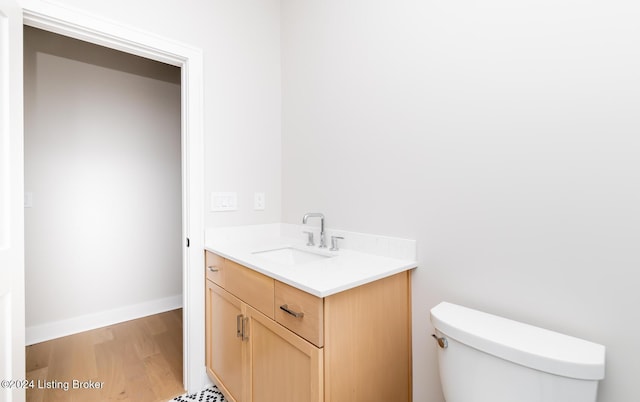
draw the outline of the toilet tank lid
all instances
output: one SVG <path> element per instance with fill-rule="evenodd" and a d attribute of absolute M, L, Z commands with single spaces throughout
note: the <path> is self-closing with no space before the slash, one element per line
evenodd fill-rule
<path fill-rule="evenodd" d="M 604 378 L 605 360 L 605 347 L 599 344 L 508 319 L 446 302 L 442 302 L 431 310 L 431 321 L 436 329 L 445 336 L 484 352 L 521 365 L 553 374 L 584 380 L 599 380 Z"/>

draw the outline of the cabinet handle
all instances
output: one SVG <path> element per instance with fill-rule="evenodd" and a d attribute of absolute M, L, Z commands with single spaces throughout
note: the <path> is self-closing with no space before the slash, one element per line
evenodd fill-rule
<path fill-rule="evenodd" d="M 207 267 L 209 271 L 214 272 L 219 272 L 219 268 L 218 270 L 217 266 L 209 266 Z"/>
<path fill-rule="evenodd" d="M 304 313 L 302 312 L 297 312 L 290 309 L 289 310 L 288 304 L 285 304 L 280 306 L 280 309 L 293 316 L 296 318 L 300 318 L 304 317 Z"/>
<path fill-rule="evenodd" d="M 242 339 L 243 337 L 243 324 L 244 326 L 243 320 L 243 316 L 242 314 L 238 314 L 236 318 L 237 328 L 236 337 Z"/>
<path fill-rule="evenodd" d="M 249 317 L 244 317 L 242 320 L 242 341 L 245 341 L 249 339 Z"/>

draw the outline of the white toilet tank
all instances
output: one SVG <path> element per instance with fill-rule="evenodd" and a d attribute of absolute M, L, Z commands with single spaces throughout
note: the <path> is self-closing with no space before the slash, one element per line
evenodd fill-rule
<path fill-rule="evenodd" d="M 453 304 L 444 302 L 431 309 L 431 321 L 439 338 L 438 357 L 441 381 L 446 402 L 596 402 L 598 381 L 604 378 L 605 358 L 605 346 Z"/>

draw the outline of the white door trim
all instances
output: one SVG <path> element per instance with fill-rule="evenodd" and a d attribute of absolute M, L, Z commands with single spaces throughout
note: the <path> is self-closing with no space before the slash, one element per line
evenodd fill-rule
<path fill-rule="evenodd" d="M 0 0 L 0 379 L 3 383 L 0 387 L 0 402 L 22 402 L 26 399 L 24 388 L 6 382 L 24 379 L 25 363 L 24 335 L 25 331 L 24 272 L 24 226 L 23 189 L 24 185 L 23 154 L 23 104 L 22 97 L 23 67 L 23 35 L 20 6 L 13 0 Z"/>
<path fill-rule="evenodd" d="M 80 10 L 41 0 L 22 0 L 24 24 L 49 31 L 180 67 L 182 76 L 181 95 L 182 137 L 182 165 L 183 239 L 190 238 L 190 247 L 183 246 L 183 327 L 184 385 L 188 392 L 198 391 L 206 385 L 204 330 L 204 277 L 199 267 L 204 267 L 204 194 L 203 115 L 203 55 L 200 49 L 92 15 Z"/>

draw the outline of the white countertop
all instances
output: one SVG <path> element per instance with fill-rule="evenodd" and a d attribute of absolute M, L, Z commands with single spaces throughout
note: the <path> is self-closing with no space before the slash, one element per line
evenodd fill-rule
<path fill-rule="evenodd" d="M 310 230 L 307 226 L 280 224 L 269 224 L 207 229 L 205 236 L 205 249 L 280 281 L 319 297 L 325 297 L 401 272 L 418 267 L 415 255 L 415 241 L 341 231 L 327 230 L 327 242 L 330 246 L 330 234 L 345 236 L 339 251 L 333 252 L 313 246 L 306 246 L 306 241 L 301 229 Z M 331 256 L 331 257 L 294 265 L 275 263 L 254 252 L 280 248 L 291 247 Z M 367 252 L 347 247 L 351 246 L 367 250 Z M 388 255 L 377 255 L 373 253 Z"/>

